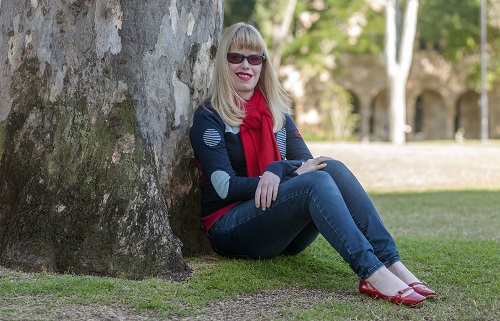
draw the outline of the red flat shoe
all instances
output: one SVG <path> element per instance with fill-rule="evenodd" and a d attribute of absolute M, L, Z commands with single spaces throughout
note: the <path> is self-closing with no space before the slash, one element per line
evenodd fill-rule
<path fill-rule="evenodd" d="M 437 293 L 427 287 L 427 283 L 425 282 L 414 282 L 408 285 L 413 288 L 415 292 L 424 296 L 427 298 L 429 298 L 437 296 Z"/>
<path fill-rule="evenodd" d="M 359 286 L 359 291 L 364 294 L 377 298 L 384 299 L 396 304 L 400 304 L 411 307 L 414 307 L 422 303 L 426 300 L 426 297 L 419 294 L 411 287 L 398 291 L 398 294 L 394 296 L 387 296 L 383 294 L 378 291 L 369 283 L 365 280 L 361 280 Z M 410 291 L 414 291 L 407 295 L 404 294 L 409 291 Z"/>

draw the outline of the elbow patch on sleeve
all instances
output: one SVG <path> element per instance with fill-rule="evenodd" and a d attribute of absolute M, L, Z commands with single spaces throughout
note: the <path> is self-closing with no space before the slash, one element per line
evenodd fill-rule
<path fill-rule="evenodd" d="M 215 146 L 221 141 L 221 137 L 219 133 L 214 129 L 210 128 L 206 130 L 203 135 L 203 140 L 206 145 L 210 147 L 214 147 Z"/>
<path fill-rule="evenodd" d="M 229 187 L 229 183 L 230 177 L 228 173 L 223 171 L 216 171 L 212 173 L 211 177 L 211 181 L 214 188 L 219 196 L 223 199 L 227 198 Z"/>

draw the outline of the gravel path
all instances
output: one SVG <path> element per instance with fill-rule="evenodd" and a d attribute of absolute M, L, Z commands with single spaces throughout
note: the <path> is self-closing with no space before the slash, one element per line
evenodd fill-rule
<path fill-rule="evenodd" d="M 485 145 L 475 144 L 408 144 L 401 146 L 396 146 L 389 144 L 350 144 L 313 143 L 308 145 L 314 156 L 324 155 L 333 157 L 345 163 L 355 174 L 366 189 L 388 190 L 406 188 L 418 189 L 439 188 L 448 188 L 500 186 L 500 145 L 496 144 Z"/>

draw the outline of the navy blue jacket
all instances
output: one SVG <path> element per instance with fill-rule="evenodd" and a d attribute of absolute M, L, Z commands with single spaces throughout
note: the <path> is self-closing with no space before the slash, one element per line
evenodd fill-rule
<path fill-rule="evenodd" d="M 196 110 L 194 115 L 193 124 L 190 130 L 190 141 L 195 154 L 195 161 L 199 172 L 200 178 L 202 217 L 209 215 L 235 202 L 253 199 L 260 177 L 247 177 L 246 168 L 246 162 L 238 127 L 232 127 L 226 124 L 207 100 L 203 105 Z M 287 115 L 285 125 L 282 129 L 275 133 L 282 160 L 273 162 L 265 169 L 277 175 L 282 182 L 296 175 L 295 171 L 305 160 L 313 158 L 291 117 Z"/>

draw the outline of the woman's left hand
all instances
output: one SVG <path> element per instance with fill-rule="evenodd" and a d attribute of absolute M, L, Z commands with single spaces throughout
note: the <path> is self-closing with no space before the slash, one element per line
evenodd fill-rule
<path fill-rule="evenodd" d="M 297 174 L 300 175 L 305 173 L 314 171 L 322 169 L 328 165 L 325 162 L 329 160 L 334 160 L 330 157 L 326 156 L 321 156 L 308 160 L 301 165 L 296 171 Z"/>
<path fill-rule="evenodd" d="M 276 200 L 278 192 L 279 182 L 280 184 L 280 178 L 275 174 L 266 170 L 262 175 L 259 181 L 255 194 L 255 204 L 257 208 L 261 208 L 264 211 L 271 206 L 272 201 Z"/>

